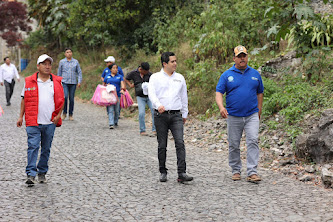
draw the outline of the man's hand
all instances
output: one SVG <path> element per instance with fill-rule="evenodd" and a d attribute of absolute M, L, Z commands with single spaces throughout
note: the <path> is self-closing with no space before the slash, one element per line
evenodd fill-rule
<path fill-rule="evenodd" d="M 4 85 L 2 81 L 1 83 L 0 83 L 2 87 Z"/>
<path fill-rule="evenodd" d="M 21 127 L 23 122 L 23 117 L 20 117 L 17 122 L 17 127 Z"/>
<path fill-rule="evenodd" d="M 183 124 L 187 123 L 186 122 L 186 118 L 182 118 L 183 120 Z"/>
<path fill-rule="evenodd" d="M 158 112 L 161 114 L 166 111 L 165 110 L 165 109 L 163 105 L 162 105 L 158 107 Z"/>
<path fill-rule="evenodd" d="M 52 120 L 52 121 L 56 126 L 57 124 L 61 117 L 62 116 L 59 115 L 55 116 Z"/>
<path fill-rule="evenodd" d="M 18 82 L 20 82 L 20 79 L 17 79 Z"/>
<path fill-rule="evenodd" d="M 227 118 L 228 117 L 228 113 L 226 109 L 224 107 L 220 109 L 220 113 L 222 117 L 223 118 Z"/>
<path fill-rule="evenodd" d="M 77 86 L 79 89 L 81 87 L 81 83 L 78 83 Z"/>

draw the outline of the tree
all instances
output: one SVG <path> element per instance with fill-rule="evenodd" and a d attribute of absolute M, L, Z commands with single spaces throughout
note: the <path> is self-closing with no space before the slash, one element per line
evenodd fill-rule
<path fill-rule="evenodd" d="M 68 22 L 70 4 L 72 4 L 72 0 L 47 0 L 49 1 L 41 0 L 29 0 L 29 15 L 38 21 L 40 27 L 42 32 L 46 38 L 47 42 L 50 47 L 54 48 L 55 44 L 58 48 L 62 48 L 66 45 L 71 45 L 71 40 L 70 36 L 68 36 L 67 32 L 70 28 Z"/>
<path fill-rule="evenodd" d="M 302 54 L 307 53 L 317 47 L 330 46 L 333 35 L 332 31 L 333 19 L 332 15 L 324 16 L 320 14 L 315 14 L 313 9 L 310 5 L 311 0 L 271 0 L 268 8 L 265 13 L 265 17 L 270 18 L 271 26 L 267 32 L 268 37 L 272 36 L 275 37 L 275 41 L 278 42 L 282 39 L 287 39 L 297 47 L 297 53 Z M 324 5 L 328 3 L 328 0 L 323 0 Z"/>
<path fill-rule="evenodd" d="M 5 39 L 8 46 L 14 46 L 20 44 L 22 37 L 20 33 L 21 31 L 28 32 L 32 31 L 29 25 L 30 21 L 27 15 L 26 5 L 15 1 L 10 2 L 8 1 L 0 1 L 0 32 L 1 32 L 0 36 Z"/>

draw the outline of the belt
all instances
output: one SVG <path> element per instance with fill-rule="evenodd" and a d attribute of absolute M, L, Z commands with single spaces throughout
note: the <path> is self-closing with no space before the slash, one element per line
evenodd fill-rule
<path fill-rule="evenodd" d="M 180 112 L 180 110 L 167 110 L 163 113 L 171 114 L 175 114 Z M 157 112 L 159 111 L 155 109 L 156 113 Z"/>

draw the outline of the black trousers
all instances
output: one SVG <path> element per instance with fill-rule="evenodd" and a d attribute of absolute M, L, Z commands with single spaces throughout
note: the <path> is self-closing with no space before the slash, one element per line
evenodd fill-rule
<path fill-rule="evenodd" d="M 169 129 L 170 129 L 174 139 L 175 143 L 176 152 L 177 158 L 177 169 L 178 173 L 186 173 L 186 160 L 185 162 L 186 155 L 184 142 L 183 137 L 183 121 L 182 116 L 180 112 L 174 113 L 169 113 L 165 112 L 161 114 L 155 111 L 154 116 L 154 121 L 156 129 L 157 135 L 158 147 L 158 151 L 159 169 L 160 173 L 167 173 L 166 163 L 166 159 L 168 134 Z"/>
<path fill-rule="evenodd" d="M 5 80 L 4 81 L 5 88 L 6 92 L 6 98 L 7 104 L 10 103 L 10 100 L 12 96 L 15 84 L 15 80 L 13 79 L 11 83 L 10 83 Z"/>

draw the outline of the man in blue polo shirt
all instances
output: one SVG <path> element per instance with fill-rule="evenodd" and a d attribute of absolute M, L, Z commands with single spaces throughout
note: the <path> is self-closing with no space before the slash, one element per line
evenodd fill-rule
<path fill-rule="evenodd" d="M 257 173 L 257 169 L 259 157 L 258 134 L 259 130 L 259 120 L 261 115 L 263 99 L 264 86 L 259 72 L 247 65 L 248 61 L 248 54 L 246 48 L 243 46 L 237 46 L 234 50 L 234 55 L 233 59 L 235 63 L 231 68 L 222 74 L 216 87 L 216 101 L 220 111 L 222 118 L 227 118 L 227 124 L 229 148 L 229 165 L 232 170 L 232 180 L 241 180 L 241 169 L 242 165 L 240 155 L 240 150 L 239 146 L 243 131 L 246 133 L 247 153 L 247 181 L 252 182 L 257 182 L 261 180 Z M 223 104 L 223 94 L 226 93 L 226 109 Z"/>
<path fill-rule="evenodd" d="M 110 67 L 109 69 L 110 65 L 111 65 L 115 63 L 115 58 L 112 56 L 108 56 L 108 58 L 104 60 L 106 64 L 107 67 L 103 70 L 103 72 L 101 76 L 101 81 L 104 81 L 105 77 L 111 74 Z M 124 77 L 124 74 L 122 69 L 119 65 L 118 68 L 118 73 L 116 74 L 122 75 L 120 76 Z"/>

